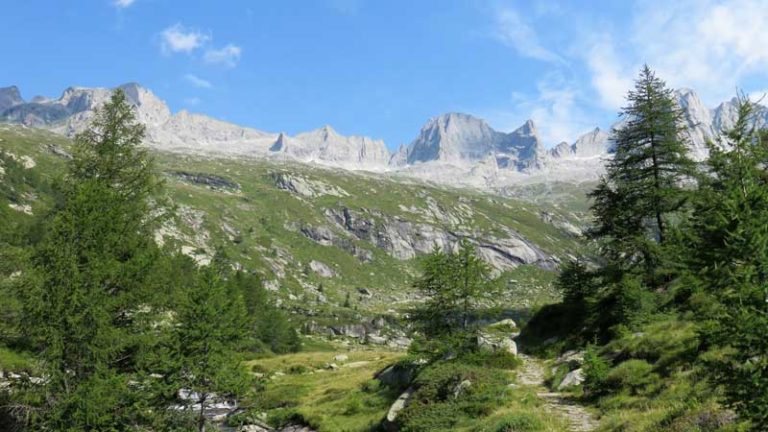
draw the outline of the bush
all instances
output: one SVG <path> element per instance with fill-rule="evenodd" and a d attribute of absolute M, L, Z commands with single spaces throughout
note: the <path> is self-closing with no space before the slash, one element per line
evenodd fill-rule
<path fill-rule="evenodd" d="M 632 359 L 624 362 L 615 367 L 609 372 L 605 383 L 610 387 L 618 390 L 627 389 L 632 394 L 642 394 L 652 390 L 660 384 L 660 378 L 657 374 L 653 372 L 653 366 L 644 360 Z"/>
<path fill-rule="evenodd" d="M 600 356 L 595 345 L 588 345 L 585 351 L 583 367 L 584 377 L 583 389 L 586 396 L 598 396 L 602 394 L 606 391 L 606 382 L 610 368 L 608 362 Z"/>
<path fill-rule="evenodd" d="M 460 361 L 464 363 L 483 367 L 500 369 L 513 370 L 520 366 L 522 362 L 519 358 L 509 353 L 501 351 L 492 352 L 484 351 L 473 351 L 460 355 Z"/>
<path fill-rule="evenodd" d="M 490 430 L 492 432 L 536 432 L 545 430 L 545 427 L 543 423 L 540 419 L 529 413 L 513 413 L 507 415 L 496 423 L 494 425 Z"/>
<path fill-rule="evenodd" d="M 505 402 L 507 388 L 507 374 L 501 370 L 464 363 L 458 360 L 437 362 L 423 370 L 414 382 L 416 390 L 411 403 L 400 413 L 399 420 L 402 431 L 422 432 L 451 430 L 461 423 L 470 421 L 490 414 Z M 468 380 L 471 384 L 459 391 L 460 384 Z"/>
<path fill-rule="evenodd" d="M 304 365 L 300 364 L 295 364 L 288 367 L 286 373 L 294 375 L 298 375 L 306 373 L 309 369 Z"/>
<path fill-rule="evenodd" d="M 380 381 L 376 379 L 372 379 L 364 382 L 361 386 L 362 391 L 368 393 L 374 393 L 378 391 L 381 387 L 382 386 Z"/>

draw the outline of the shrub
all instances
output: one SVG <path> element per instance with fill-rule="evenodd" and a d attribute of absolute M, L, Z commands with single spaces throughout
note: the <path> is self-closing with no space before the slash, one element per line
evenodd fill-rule
<path fill-rule="evenodd" d="M 606 382 L 610 368 L 608 362 L 602 358 L 594 345 L 588 345 L 585 350 L 583 367 L 584 377 L 583 389 L 586 396 L 598 396 L 606 391 Z"/>
<path fill-rule="evenodd" d="M 422 432 L 452 430 L 459 424 L 488 415 L 504 403 L 507 390 L 507 374 L 501 370 L 463 363 L 458 360 L 438 362 L 423 370 L 415 380 L 414 385 L 417 389 L 410 404 L 400 413 L 399 420 L 402 431 Z M 471 385 L 458 392 L 457 390 L 463 381 L 469 381 Z"/>
<path fill-rule="evenodd" d="M 483 367 L 500 369 L 513 370 L 520 366 L 522 362 L 519 358 L 509 353 L 501 351 L 492 352 L 484 351 L 473 351 L 461 355 L 460 360 L 464 363 Z"/>
<path fill-rule="evenodd" d="M 379 380 L 375 379 L 371 379 L 364 382 L 361 386 L 362 391 L 366 392 L 367 393 L 374 393 L 378 391 L 381 387 L 381 383 Z"/>
<path fill-rule="evenodd" d="M 660 378 L 657 374 L 653 372 L 653 366 L 644 360 L 632 359 L 624 362 L 615 367 L 609 372 L 605 383 L 612 388 L 619 390 L 622 389 L 628 389 L 631 394 L 642 394 L 651 390 L 660 383 Z"/>
<path fill-rule="evenodd" d="M 287 368 L 287 373 L 290 374 L 294 375 L 298 375 L 306 373 L 308 369 L 305 365 L 299 364 L 295 364 L 290 366 Z"/>
<path fill-rule="evenodd" d="M 507 415 L 494 424 L 494 426 L 489 430 L 492 432 L 536 432 L 545 430 L 545 427 L 543 423 L 540 419 L 529 413 L 513 413 Z"/>

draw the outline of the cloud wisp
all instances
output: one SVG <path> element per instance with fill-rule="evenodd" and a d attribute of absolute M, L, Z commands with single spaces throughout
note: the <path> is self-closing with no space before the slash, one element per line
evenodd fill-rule
<path fill-rule="evenodd" d="M 193 74 L 184 74 L 184 80 L 193 86 L 199 88 L 208 89 L 213 87 L 212 83 L 209 81 L 201 78 Z"/>
<path fill-rule="evenodd" d="M 228 44 L 220 49 L 208 49 L 203 56 L 204 61 L 209 64 L 215 65 L 219 65 L 230 68 L 237 66 L 241 56 L 242 50 L 239 46 L 232 44 Z"/>
<path fill-rule="evenodd" d="M 161 33 L 161 48 L 163 52 L 167 54 L 174 53 L 190 53 L 201 47 L 212 38 L 210 36 L 196 30 L 188 29 L 179 23 L 177 23 L 165 29 Z"/>

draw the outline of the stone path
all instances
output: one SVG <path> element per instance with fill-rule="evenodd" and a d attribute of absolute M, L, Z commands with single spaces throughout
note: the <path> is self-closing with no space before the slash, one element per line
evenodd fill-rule
<path fill-rule="evenodd" d="M 544 369 L 540 361 L 525 355 L 521 354 L 519 359 L 523 360 L 523 364 L 518 373 L 518 384 L 531 387 L 535 387 L 537 391 L 537 396 L 543 400 L 548 410 L 566 419 L 570 425 L 571 432 L 588 432 L 593 431 L 597 428 L 598 422 L 590 412 L 563 393 L 545 391 L 544 383 L 545 377 Z"/>

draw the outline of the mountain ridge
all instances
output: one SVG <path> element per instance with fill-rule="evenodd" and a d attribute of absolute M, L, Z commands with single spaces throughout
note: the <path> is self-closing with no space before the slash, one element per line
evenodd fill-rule
<path fill-rule="evenodd" d="M 452 112 L 429 118 L 413 141 L 392 153 L 382 141 L 363 136 L 343 136 L 329 125 L 293 135 L 263 131 L 226 122 L 205 115 L 182 110 L 173 114 L 164 101 L 138 83 L 127 83 L 116 87 L 123 90 L 135 110 L 138 120 L 147 126 L 147 145 L 160 150 L 187 154 L 283 159 L 350 170 L 401 174 L 450 185 L 492 188 L 524 183 L 595 180 L 600 174 L 613 149 L 610 131 L 621 126 L 621 120 L 605 130 L 598 127 L 577 137 L 571 142 L 562 142 L 547 149 L 537 131 L 536 124 L 530 119 L 512 132 L 496 131 L 484 120 L 469 114 Z M 95 109 L 107 100 L 112 90 L 107 88 L 67 87 L 58 99 L 34 98 L 28 102 L 23 99 L 17 86 L 0 88 L 0 121 L 45 128 L 70 137 L 86 127 Z M 708 152 L 706 141 L 715 140 L 721 131 L 733 125 L 736 114 L 735 100 L 725 101 L 713 109 L 708 109 L 692 89 L 680 89 L 674 92 L 689 130 L 689 149 L 693 159 L 704 160 Z M 755 120 L 760 125 L 768 124 L 768 109 L 761 107 Z"/>

